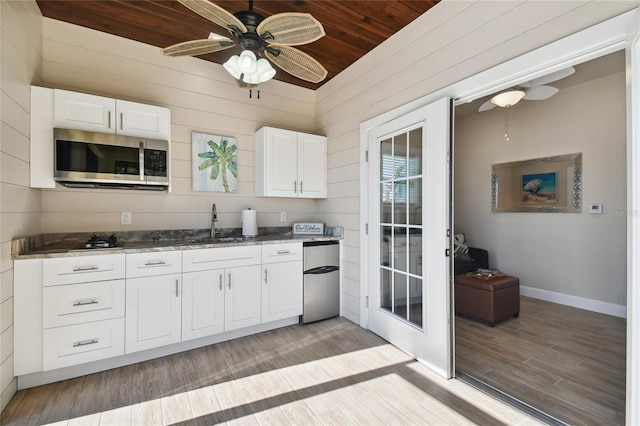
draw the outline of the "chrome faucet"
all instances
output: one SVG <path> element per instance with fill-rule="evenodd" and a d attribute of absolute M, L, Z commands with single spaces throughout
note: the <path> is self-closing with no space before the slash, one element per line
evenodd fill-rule
<path fill-rule="evenodd" d="M 216 223 L 218 222 L 216 204 L 214 203 L 212 204 L 211 225 L 211 229 L 210 238 L 211 240 L 215 240 L 216 236 L 219 232 L 220 231 L 216 231 Z"/>

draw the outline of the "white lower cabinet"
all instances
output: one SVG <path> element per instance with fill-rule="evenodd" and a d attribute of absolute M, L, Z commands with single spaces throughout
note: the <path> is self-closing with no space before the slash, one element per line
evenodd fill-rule
<path fill-rule="evenodd" d="M 176 343 L 181 341 L 181 313 L 182 251 L 160 251 L 156 252 L 128 254 L 127 259 L 125 334 L 125 353 L 130 353 Z"/>
<path fill-rule="evenodd" d="M 296 316 L 302 314 L 303 302 L 303 276 L 302 243 L 288 243 L 282 244 L 264 245 L 262 249 L 263 272 L 262 281 L 262 312 L 261 319 L 263 323 Z"/>
<path fill-rule="evenodd" d="M 259 246 L 241 246 L 235 247 L 217 248 L 185 251 L 183 258 L 183 307 L 182 340 L 189 340 L 259 324 L 261 320 L 261 298 L 260 265 L 261 252 Z"/>
<path fill-rule="evenodd" d="M 224 332 L 224 296 L 225 292 L 224 269 L 183 273 L 182 320 L 182 338 L 184 341 Z"/>
<path fill-rule="evenodd" d="M 227 280 L 227 285 L 225 289 L 225 331 L 229 331 L 254 325 L 260 324 L 261 320 L 261 294 L 260 271 L 260 265 L 247 266 L 231 268 L 227 268 L 225 272 Z"/>
<path fill-rule="evenodd" d="M 175 343 L 181 342 L 181 292 L 180 288 L 181 274 L 164 275 L 127 279 L 126 288 L 126 353 L 130 353 Z"/>
<path fill-rule="evenodd" d="M 302 243 L 279 243 L 273 244 L 186 250 L 175 250 L 38 259 L 16 260 L 14 265 L 15 359 L 14 374 L 18 376 L 57 369 L 151 349 L 280 320 L 293 319 L 302 313 Z"/>

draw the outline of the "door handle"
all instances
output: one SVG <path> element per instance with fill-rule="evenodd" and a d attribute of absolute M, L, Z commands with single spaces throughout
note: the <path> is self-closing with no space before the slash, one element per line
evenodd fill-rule
<path fill-rule="evenodd" d="M 294 193 L 297 193 L 297 181 L 294 181 Z"/>
<path fill-rule="evenodd" d="M 300 185 L 300 192 L 302 195 L 303 191 L 303 183 L 301 180 Z"/>
<path fill-rule="evenodd" d="M 219 288 L 221 292 L 223 289 L 223 274 L 220 274 L 219 277 Z"/>
<path fill-rule="evenodd" d="M 264 274 L 264 283 L 267 284 L 268 282 L 268 271 L 265 267 Z"/>
<path fill-rule="evenodd" d="M 231 273 L 229 273 L 228 276 L 228 288 L 231 289 Z"/>
<path fill-rule="evenodd" d="M 176 297 L 179 297 L 179 281 L 180 280 L 176 279 L 175 284 L 175 291 Z"/>

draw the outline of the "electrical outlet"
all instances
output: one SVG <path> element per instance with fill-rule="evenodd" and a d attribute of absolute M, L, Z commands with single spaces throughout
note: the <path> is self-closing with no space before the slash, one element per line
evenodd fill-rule
<path fill-rule="evenodd" d="M 281 223 L 285 223 L 286 221 L 286 213 L 285 211 L 281 211 L 280 214 L 280 221 Z"/>
<path fill-rule="evenodd" d="M 132 213 L 130 212 L 121 212 L 121 225 L 131 225 L 132 223 Z"/>

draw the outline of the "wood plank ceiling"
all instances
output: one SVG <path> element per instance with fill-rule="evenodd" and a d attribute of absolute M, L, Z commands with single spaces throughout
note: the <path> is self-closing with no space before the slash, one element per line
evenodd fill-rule
<path fill-rule="evenodd" d="M 411 0 L 406 1 L 364 0 L 347 1 L 337 0 L 286 0 L 254 0 L 253 11 L 266 17 L 281 12 L 301 12 L 310 13 L 323 24 L 326 34 L 322 39 L 306 45 L 296 47 L 317 59 L 328 71 L 328 77 L 317 85 L 292 76 L 276 67 L 277 73 L 275 79 L 315 90 L 436 4 L 439 1 Z M 128 0 L 36 0 L 44 17 L 78 25 L 162 48 L 180 42 L 205 38 L 212 32 L 227 36 L 227 31 L 191 11 L 176 1 Z M 239 54 L 242 49 L 238 46 L 223 51 L 200 56 L 204 60 L 222 64 L 233 54 Z M 217 5 L 233 13 L 248 9 L 249 1 L 214 1 Z"/>

